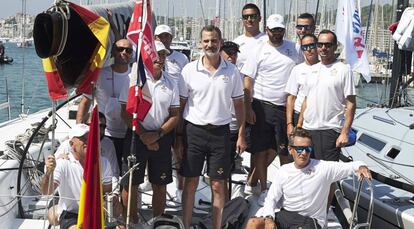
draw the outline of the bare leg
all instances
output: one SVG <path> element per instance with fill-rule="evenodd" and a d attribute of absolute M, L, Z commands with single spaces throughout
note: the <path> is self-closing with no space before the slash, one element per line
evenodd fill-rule
<path fill-rule="evenodd" d="M 261 191 L 264 191 L 267 187 L 267 166 L 264 166 L 267 164 L 268 150 L 257 153 L 256 154 L 256 162 L 258 166 L 256 167 L 257 175 L 257 176 L 260 181 L 261 187 Z M 260 166 L 261 165 L 263 166 Z"/>
<path fill-rule="evenodd" d="M 250 170 L 248 175 L 247 182 L 250 186 L 256 186 L 258 181 L 258 178 L 256 168 L 257 153 L 255 154 L 251 154 L 250 166 Z"/>
<path fill-rule="evenodd" d="M 138 187 L 137 185 L 133 185 L 132 187 L 131 200 L 130 214 L 131 220 L 130 222 L 135 223 L 135 224 L 138 223 L 137 204 Z M 127 186 L 123 188 L 121 198 L 122 198 L 123 212 L 123 217 L 125 221 L 126 219 L 127 214 L 128 196 L 128 186 Z"/>
<path fill-rule="evenodd" d="M 221 229 L 222 215 L 225 202 L 225 198 L 227 189 L 227 184 L 225 180 L 211 180 L 211 187 L 213 195 L 213 204 L 212 202 L 213 210 L 213 228 L 216 229 Z"/>
<path fill-rule="evenodd" d="M 58 205 L 57 204 L 48 209 L 48 219 L 50 224 L 54 226 L 57 226 L 59 224 L 58 220 L 58 216 L 57 212 L 58 208 L 57 209 Z"/>
<path fill-rule="evenodd" d="M 154 217 L 159 216 L 164 213 L 165 209 L 166 199 L 166 185 L 160 185 L 152 184 L 153 194 L 152 199 L 153 215 Z"/>
<path fill-rule="evenodd" d="M 186 177 L 184 181 L 183 197 L 182 200 L 183 206 L 182 204 L 183 210 L 183 221 L 185 229 L 189 229 L 191 223 L 192 217 L 192 213 L 194 204 L 195 192 L 198 184 L 199 178 L 200 177 Z"/>

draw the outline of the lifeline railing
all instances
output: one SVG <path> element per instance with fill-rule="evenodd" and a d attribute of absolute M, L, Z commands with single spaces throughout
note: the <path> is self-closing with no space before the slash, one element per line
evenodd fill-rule
<path fill-rule="evenodd" d="M 350 224 L 350 229 L 365 228 L 369 229 L 371 225 L 373 213 L 374 203 L 374 194 L 371 180 L 368 179 L 364 177 L 361 179 L 359 179 L 357 192 L 356 195 L 354 202 L 353 210 L 352 215 L 352 220 Z M 360 223 L 358 223 L 358 218 L 357 213 L 359 204 L 363 181 L 365 181 L 366 182 L 368 186 L 367 190 L 369 190 L 370 194 L 370 200 L 368 209 L 366 222 Z"/>

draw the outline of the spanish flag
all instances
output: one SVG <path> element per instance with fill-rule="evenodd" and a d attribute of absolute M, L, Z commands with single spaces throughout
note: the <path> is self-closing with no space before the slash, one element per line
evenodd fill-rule
<path fill-rule="evenodd" d="M 87 142 L 86 157 L 84 163 L 84 171 L 81 192 L 77 224 L 77 228 L 88 229 L 101 229 L 105 228 L 104 223 L 103 196 L 100 167 L 100 155 L 99 148 L 100 150 L 99 127 L 99 122 L 97 106 L 95 106 L 92 113 L 90 127 Z"/>
<path fill-rule="evenodd" d="M 99 75 L 99 70 L 103 67 L 106 51 L 110 27 L 109 23 L 102 17 L 84 8 L 73 3 L 69 3 L 69 7 L 79 15 L 81 19 L 87 26 L 93 35 L 98 41 L 92 55 L 91 56 L 87 65 L 87 68 L 83 74 L 84 75 L 83 79 L 77 88 L 76 93 L 83 93 L 92 94 L 91 82 L 96 82 Z M 52 56 L 42 60 L 45 73 L 48 84 L 49 94 L 52 100 L 66 99 L 68 94 L 61 79 L 61 77 Z"/>

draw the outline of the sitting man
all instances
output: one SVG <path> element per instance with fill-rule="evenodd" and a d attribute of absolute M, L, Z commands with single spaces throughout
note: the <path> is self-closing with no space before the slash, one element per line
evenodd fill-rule
<path fill-rule="evenodd" d="M 69 159 L 60 158 L 56 160 L 54 155 L 49 155 L 46 161 L 46 172 L 41 181 L 41 190 L 42 194 L 47 195 L 53 194 L 57 187 L 60 197 L 57 207 L 57 214 L 53 211 L 49 211 L 49 219 L 52 225 L 59 221 L 60 228 L 64 229 L 68 228 L 75 229 L 77 222 L 79 206 L 79 202 L 81 187 L 83 176 L 83 166 L 86 155 L 87 137 L 89 130 L 89 126 L 82 124 L 78 124 L 73 127 L 70 133 L 70 139 L 71 153 L 67 155 Z M 103 192 L 110 192 L 112 188 L 112 170 L 107 159 L 103 157 L 101 157 L 102 180 Z M 48 183 L 52 181 L 53 185 Z M 54 215 L 51 217 L 50 213 Z"/>
<path fill-rule="evenodd" d="M 282 201 L 281 211 L 277 213 L 276 218 L 277 228 L 291 228 L 291 226 L 306 228 L 323 228 L 326 226 L 327 208 L 327 198 L 330 188 L 330 184 L 346 177 L 356 172 L 359 178 L 364 177 L 371 179 L 370 171 L 364 163 L 358 161 L 347 163 L 310 159 L 310 155 L 313 151 L 311 136 L 308 131 L 301 129 L 296 129 L 291 135 L 289 139 L 289 151 L 295 161 L 282 166 L 274 176 L 274 179 L 266 197 L 262 215 L 266 216 L 266 220 L 273 219 L 276 207 L 280 200 Z M 275 223 L 270 227 L 265 229 L 276 228 Z"/>

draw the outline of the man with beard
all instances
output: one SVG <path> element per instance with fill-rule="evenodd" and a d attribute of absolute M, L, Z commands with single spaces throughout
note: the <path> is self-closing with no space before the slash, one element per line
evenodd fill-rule
<path fill-rule="evenodd" d="M 305 62 L 297 65 L 292 69 L 289 79 L 287 83 L 285 91 L 289 94 L 287 98 L 286 109 L 286 116 L 287 134 L 289 135 L 293 130 L 297 123 L 302 104 L 305 97 L 304 90 L 307 79 L 307 77 L 311 74 L 313 70 L 312 66 L 319 62 L 316 47 L 317 37 L 312 34 L 307 34 L 303 36 L 300 42 L 301 43 L 300 48 L 303 53 L 305 58 Z"/>
<path fill-rule="evenodd" d="M 185 134 L 186 152 L 183 156 L 183 163 L 180 171 L 185 180 L 183 195 L 183 222 L 186 229 L 190 227 L 196 189 L 203 167 L 206 158 L 208 169 L 207 173 L 210 178 L 210 182 L 212 193 L 212 207 L 213 229 L 221 229 L 222 214 L 227 192 L 227 181 L 231 167 L 230 136 L 229 124 L 231 120 L 231 112 L 229 108 L 233 100 L 236 118 L 240 126 L 244 121 L 243 92 L 241 78 L 236 66 L 220 57 L 220 50 L 222 43 L 222 38 L 220 29 L 212 25 L 204 27 L 200 33 L 201 38 L 200 42 L 204 55 L 184 67 L 182 73 L 186 89 L 182 99 L 185 106 L 183 116 L 185 122 L 184 127 L 178 127 L 177 132 L 183 130 Z M 244 137 L 239 137 L 237 145 L 237 151 L 242 152 L 245 148 Z"/>
<path fill-rule="evenodd" d="M 253 117 L 253 125 L 250 133 L 251 139 L 251 146 L 249 150 L 252 154 L 254 162 L 254 168 L 257 173 L 256 179 L 249 179 L 248 184 L 255 187 L 260 179 L 261 193 L 258 201 L 259 205 L 263 204 L 267 189 L 267 168 L 272 162 L 278 153 L 280 159 L 280 163 L 284 164 L 288 162 L 287 140 L 286 127 L 286 96 L 285 87 L 292 69 L 298 62 L 298 53 L 295 47 L 295 43 L 283 39 L 285 32 L 284 20 L 282 16 L 277 14 L 272 14 L 267 20 L 267 26 L 266 31 L 269 39 L 259 47 L 257 53 L 253 59 L 256 64 L 249 64 L 250 69 L 244 69 L 249 77 L 245 77 L 245 87 L 252 94 L 253 102 L 249 104 L 246 110 L 246 117 Z"/>
<path fill-rule="evenodd" d="M 99 111 L 105 114 L 107 123 L 105 131 L 105 135 L 109 137 L 114 144 L 116 150 L 118 165 L 121 169 L 123 144 L 127 128 L 121 117 L 121 107 L 118 98 L 122 89 L 121 86 L 129 79 L 128 76 L 130 69 L 129 64 L 133 53 L 132 44 L 126 39 L 121 39 L 114 44 L 112 50 L 112 54 L 114 58 L 114 64 L 101 70 L 100 75 L 97 81 L 96 99 L 98 104 Z M 79 105 L 76 119 L 77 123 L 82 123 L 86 122 L 88 113 L 91 103 L 92 96 L 84 94 Z"/>

